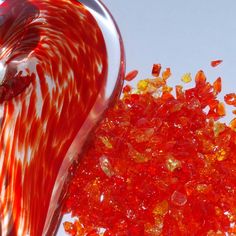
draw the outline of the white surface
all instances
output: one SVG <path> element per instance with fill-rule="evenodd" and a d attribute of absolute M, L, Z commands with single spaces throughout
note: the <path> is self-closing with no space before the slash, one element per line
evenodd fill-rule
<path fill-rule="evenodd" d="M 137 67 L 143 75 L 147 75 L 150 70 L 151 66 L 154 62 L 159 62 L 165 66 L 170 66 L 174 72 L 184 72 L 187 70 L 197 70 L 200 68 L 209 68 L 209 62 L 214 59 L 222 58 L 225 61 L 223 66 L 227 72 L 226 74 L 232 73 L 232 68 L 235 76 L 236 68 L 236 48 L 235 44 L 236 34 L 236 1 L 232 0 L 225 1 L 219 0 L 201 0 L 197 1 L 193 0 L 180 0 L 176 1 L 170 0 L 150 0 L 144 1 L 138 0 L 103 0 L 104 3 L 112 13 L 117 22 L 122 34 L 125 46 L 127 61 L 127 71 Z"/>
<path fill-rule="evenodd" d="M 203 69 L 210 81 L 214 81 L 219 75 L 223 78 L 223 93 L 228 92 L 236 92 L 236 0 L 230 0 L 225 1 L 219 0 L 177 0 L 149 0 L 145 1 L 139 0 L 103 0 L 103 2 L 108 8 L 113 15 L 121 31 L 124 42 L 126 54 L 126 72 L 137 68 L 139 71 L 138 80 L 150 76 L 153 63 L 160 63 L 165 67 L 171 67 L 172 73 L 172 84 L 180 83 L 180 78 L 184 73 L 189 72 L 193 75 L 200 69 Z M 217 59 L 222 59 L 223 63 L 215 69 L 210 66 L 210 62 Z M 63 236 L 64 235 L 61 230 L 58 235 Z"/>

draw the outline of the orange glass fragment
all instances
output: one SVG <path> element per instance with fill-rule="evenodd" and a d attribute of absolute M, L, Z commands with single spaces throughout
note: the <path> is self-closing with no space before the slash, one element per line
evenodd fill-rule
<path fill-rule="evenodd" d="M 170 68 L 166 68 L 166 69 L 164 72 L 163 70 L 162 77 L 165 81 L 166 80 L 171 76 L 171 72 Z"/>
<path fill-rule="evenodd" d="M 230 123 L 231 128 L 236 131 L 236 118 L 234 118 Z"/>
<path fill-rule="evenodd" d="M 226 94 L 224 97 L 225 102 L 229 105 L 235 106 L 236 108 L 236 94 L 234 93 L 228 93 L 230 94 Z"/>
<path fill-rule="evenodd" d="M 217 110 L 219 116 L 225 116 L 226 112 L 225 114 L 225 107 L 223 103 L 221 101 L 218 105 Z"/>
<path fill-rule="evenodd" d="M 218 77 L 214 83 L 213 82 L 213 87 L 216 94 L 220 93 L 222 89 L 222 84 L 220 76 L 219 79 Z"/>
<path fill-rule="evenodd" d="M 201 70 L 199 71 L 198 72 L 195 77 L 196 86 L 197 85 L 202 85 L 206 83 L 206 77 L 203 71 Z"/>
<path fill-rule="evenodd" d="M 162 88 L 162 91 L 163 93 L 168 92 L 168 93 L 172 91 L 173 89 L 173 88 L 166 85 L 165 84 Z"/>

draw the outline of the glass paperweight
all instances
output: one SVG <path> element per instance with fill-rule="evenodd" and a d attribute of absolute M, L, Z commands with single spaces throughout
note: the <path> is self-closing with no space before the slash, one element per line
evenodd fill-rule
<path fill-rule="evenodd" d="M 80 152 L 91 131 L 105 110 L 119 94 L 124 70 L 124 55 L 122 43 L 119 32 L 111 16 L 100 2 L 96 0 L 81 1 L 71 0 L 7 0 L 1 1 L 0 10 L 0 142 L 0 236 L 12 235 L 17 236 L 29 235 L 34 236 L 55 235 L 62 215 L 61 208 L 66 190 L 65 184 L 68 174 L 69 167 Z"/>

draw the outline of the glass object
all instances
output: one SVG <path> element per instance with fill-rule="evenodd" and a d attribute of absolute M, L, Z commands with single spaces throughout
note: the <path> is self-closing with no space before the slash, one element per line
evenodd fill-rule
<path fill-rule="evenodd" d="M 223 90 L 219 98 L 223 102 L 225 93 L 236 91 L 234 77 L 236 72 L 235 61 L 236 50 L 235 43 L 236 38 L 235 29 L 235 19 L 236 1 L 223 2 L 218 0 L 200 1 L 185 1 L 151 0 L 147 2 L 130 0 L 125 2 L 117 0 L 112 1 L 104 0 L 107 5 L 116 19 L 122 31 L 126 49 L 128 71 L 135 69 L 139 70 L 138 78 L 143 79 L 150 78 L 152 63 L 161 63 L 163 70 L 167 67 L 171 68 L 172 75 L 168 81 L 173 86 L 180 84 L 187 88 L 194 86 L 195 75 L 200 69 L 204 70 L 208 80 L 213 83 L 220 75 L 222 78 L 222 82 Z M 190 217 L 187 213 L 183 220 L 188 226 L 186 234 L 195 231 L 196 235 L 207 233 L 211 235 L 222 234 L 229 234 L 235 231 L 235 219 L 229 211 L 224 209 L 220 214 L 218 209 L 217 215 L 223 214 L 224 227 L 227 225 L 233 227 L 234 231 L 226 233 L 226 228 L 220 232 L 220 221 L 212 221 L 207 207 L 198 207 L 201 203 L 200 201 L 192 210 L 189 201 L 186 202 L 186 195 L 178 189 L 174 189 L 169 196 L 170 201 L 170 205 L 175 205 L 178 211 L 176 217 L 176 222 L 165 223 L 165 232 L 171 234 L 173 228 L 179 229 L 177 225 L 183 229 L 186 227 L 179 220 L 183 216 L 178 214 L 180 209 L 186 206 L 190 206 L 190 210 L 198 219 L 195 230 L 191 221 L 194 217 Z M 224 156 L 222 152 L 217 159 L 222 162 L 219 165 L 226 176 L 215 179 L 228 179 L 235 187 L 235 181 L 228 176 L 225 168 L 222 168 Z M 96 209 L 100 210 L 102 219 L 102 213 L 107 214 L 99 207 L 93 207 L 87 215 L 94 219 L 96 216 Z M 158 234 L 159 228 L 149 227 L 148 230 L 150 234 Z M 211 62 L 215 60 L 223 60 L 223 62 L 216 67 L 211 67 Z M 201 192 L 207 189 L 205 185 L 197 185 L 196 191 Z M 188 130 L 181 130 L 180 137 L 176 142 L 180 144 L 181 134 L 185 137 L 184 133 Z M 186 78 L 191 72 L 192 82 L 185 84 L 189 78 Z M 234 116 L 229 112 L 225 119 L 226 123 L 230 120 L 229 116 Z M 230 163 L 231 168 L 228 173 L 233 173 L 235 169 Z M 207 224 L 217 222 L 211 229 Z M 131 226 L 136 226 L 134 219 L 132 223 L 127 219 Z M 214 196 L 217 198 L 216 192 L 211 192 L 210 197 Z M 185 82 L 181 81 L 182 75 L 186 75 Z M 144 192 L 150 193 L 151 189 L 144 188 Z M 216 191 L 225 191 L 219 186 Z M 157 171 L 154 181 L 159 178 Z M 79 208 L 82 215 L 87 213 Z M 192 185 L 189 190 L 186 186 L 187 192 L 192 191 Z M 206 214 L 205 219 L 202 216 L 201 211 Z M 191 164 L 190 169 L 197 170 Z M 145 225 L 145 219 L 143 223 L 140 223 L 141 227 Z M 121 194 L 124 199 L 124 204 L 127 202 L 125 197 Z M 117 225 L 118 231 L 123 226 Z M 226 221 L 228 215 L 231 222 Z M 194 155 L 189 155 L 190 161 Z M 114 216 L 111 212 L 111 217 L 114 221 Z M 130 83 L 137 83 L 136 79 Z M 92 166 L 88 165 L 88 172 Z M 170 210 L 170 217 L 174 213 Z M 153 201 L 157 200 L 154 194 Z M 106 223 L 110 222 L 108 216 L 107 219 Z M 111 228 L 113 229 L 114 224 L 110 224 Z M 210 140 L 215 136 L 213 135 L 208 139 Z M 201 153 L 198 158 L 203 158 Z M 139 235 L 144 235 L 143 230 Z M 196 116 L 195 118 L 197 123 L 199 122 Z M 165 182 L 167 176 L 163 176 Z M 227 189 L 233 188 L 227 185 Z M 218 206 L 220 204 L 221 201 L 217 201 Z M 223 204 L 228 208 L 229 204 Z M 148 210 L 152 213 L 152 207 Z M 176 235 L 182 234 L 177 231 Z M 175 131 L 169 133 L 174 135 Z M 148 183 L 152 183 L 152 181 L 145 181 Z M 101 227 L 102 223 L 96 225 Z M 117 233 L 113 231 L 112 236 Z M 140 186 L 147 186 L 143 180 L 144 185 Z M 144 202 L 140 200 L 140 205 Z M 105 190 L 109 191 L 108 186 Z M 221 198 L 223 202 L 225 197 Z M 160 208 L 159 204 L 156 209 Z M 124 143 L 128 143 L 127 139 Z M 152 171 L 149 175 L 153 175 Z M 127 208 L 122 207 L 122 210 Z M 205 203 L 205 196 L 203 200 Z M 93 222 L 94 226 L 97 224 Z M 158 222 L 163 225 L 161 221 Z"/>
<path fill-rule="evenodd" d="M 0 109 L 1 113 L 0 146 L 0 236 L 15 235 L 19 236 L 26 235 L 40 236 L 42 235 L 55 235 L 61 216 L 61 208 L 66 188 L 65 182 L 67 178 L 69 167 L 80 152 L 90 132 L 111 102 L 119 95 L 124 71 L 124 55 L 122 41 L 118 30 L 111 16 L 99 1 L 51 0 L 7 0 L 1 1 L 0 10 Z"/>

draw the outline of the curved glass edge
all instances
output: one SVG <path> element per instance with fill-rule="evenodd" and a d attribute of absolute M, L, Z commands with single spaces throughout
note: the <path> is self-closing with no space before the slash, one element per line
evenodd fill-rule
<path fill-rule="evenodd" d="M 105 91 L 105 98 L 113 98 L 113 92 L 116 97 L 117 93 L 118 88 L 123 85 L 123 80 L 125 72 L 125 56 L 124 47 L 120 31 L 117 25 L 115 20 L 112 15 L 103 3 L 99 0 L 79 0 L 91 13 L 97 21 L 103 34 L 107 49 L 108 61 L 108 66 L 107 85 Z"/>
<path fill-rule="evenodd" d="M 63 226 L 63 222 L 67 220 L 71 220 L 71 216 L 69 214 L 63 215 L 58 211 L 63 195 L 59 195 L 66 181 L 68 168 L 78 156 L 85 143 L 87 138 L 96 124 L 102 116 L 105 110 L 119 97 L 123 83 L 125 71 L 125 56 L 124 47 L 120 31 L 113 17 L 107 8 L 98 0 L 79 0 L 93 16 L 96 20 L 102 32 L 107 49 L 108 63 L 107 79 L 104 94 L 104 103 L 102 107 L 98 98 L 91 110 L 90 114 L 84 123 L 68 151 L 60 169 L 53 191 L 51 199 L 49 212 L 43 232 L 46 235 L 64 235 L 65 233 Z M 59 219 L 60 222 L 53 222 L 53 219 Z M 55 214 L 52 216 L 52 211 Z"/>

